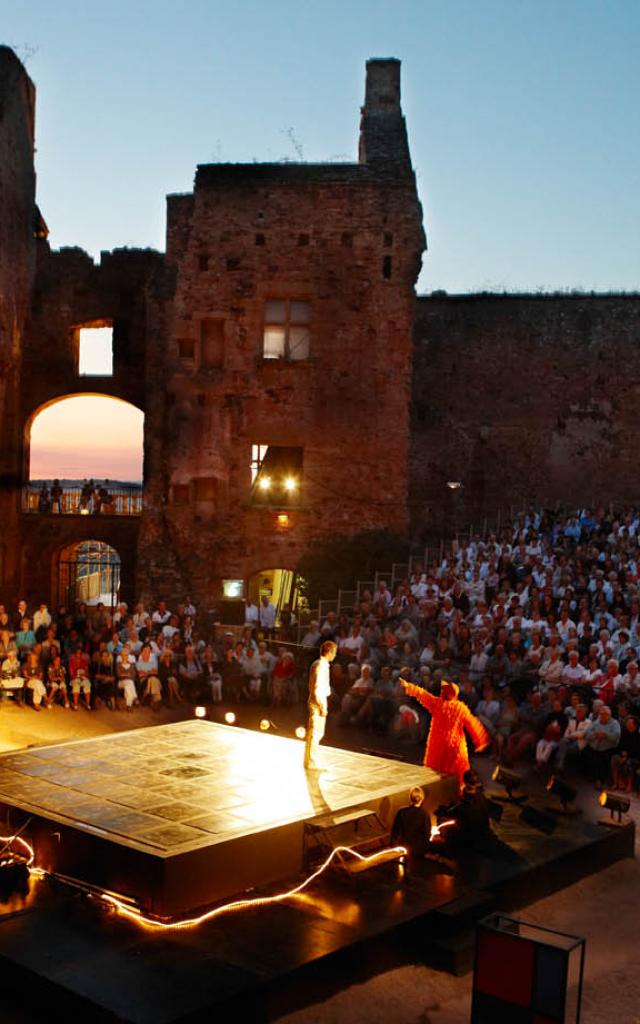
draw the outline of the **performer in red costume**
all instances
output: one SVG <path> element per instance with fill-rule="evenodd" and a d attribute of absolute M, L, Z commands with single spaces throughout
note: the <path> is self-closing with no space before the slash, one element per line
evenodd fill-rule
<path fill-rule="evenodd" d="M 459 688 L 455 683 L 445 681 L 441 682 L 441 697 L 436 697 L 420 687 L 401 679 L 399 679 L 407 695 L 413 697 L 431 713 L 432 720 L 425 751 L 424 765 L 440 772 L 458 775 L 460 792 L 463 787 L 463 776 L 470 767 L 465 734 L 465 728 L 470 735 L 478 752 L 485 749 L 490 745 L 490 736 L 482 724 L 470 711 L 467 706 L 457 699 Z"/>

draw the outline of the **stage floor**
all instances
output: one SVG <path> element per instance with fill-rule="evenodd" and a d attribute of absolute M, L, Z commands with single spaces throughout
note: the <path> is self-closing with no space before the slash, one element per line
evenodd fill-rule
<path fill-rule="evenodd" d="M 322 773 L 306 773 L 303 767 L 303 745 L 300 741 L 197 720 L 185 722 L 42 747 L 0 756 L 0 805 L 33 814 L 37 825 L 29 828 L 36 841 L 38 862 L 48 869 L 77 877 L 89 883 L 123 892 L 157 913 L 176 913 L 297 872 L 302 868 L 302 836 L 304 821 L 358 807 L 372 807 L 388 825 L 397 807 L 407 803 L 408 789 L 419 784 L 425 789 L 429 808 L 454 796 L 455 781 L 423 767 L 321 746 Z"/>

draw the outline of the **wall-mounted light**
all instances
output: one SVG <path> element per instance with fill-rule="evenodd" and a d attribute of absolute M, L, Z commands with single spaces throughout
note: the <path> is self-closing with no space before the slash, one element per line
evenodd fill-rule
<path fill-rule="evenodd" d="M 196 718 L 203 719 L 206 717 L 206 707 L 202 706 L 196 706 L 194 710 L 194 714 Z"/>
<path fill-rule="evenodd" d="M 298 483 L 295 477 L 291 476 L 287 476 L 283 482 L 284 489 L 289 493 L 293 492 L 297 489 Z"/>
<path fill-rule="evenodd" d="M 453 491 L 458 490 L 462 488 L 462 482 L 457 480 L 451 480 L 446 483 L 447 488 Z"/>
<path fill-rule="evenodd" d="M 235 724 L 236 720 L 236 716 L 234 712 L 225 712 L 224 719 L 225 723 L 231 725 Z"/>
<path fill-rule="evenodd" d="M 276 521 L 279 528 L 288 528 L 290 524 L 289 514 L 285 513 L 281 513 L 277 515 Z"/>
<path fill-rule="evenodd" d="M 267 491 L 271 488 L 271 478 L 266 475 L 262 475 L 258 480 L 258 485 L 262 491 Z"/>

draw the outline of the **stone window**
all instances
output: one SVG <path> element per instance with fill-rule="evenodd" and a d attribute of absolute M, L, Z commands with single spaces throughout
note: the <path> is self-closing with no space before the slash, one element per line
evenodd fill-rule
<path fill-rule="evenodd" d="M 198 257 L 198 270 L 201 272 L 206 272 L 209 268 L 209 258 L 207 254 L 199 254 Z"/>
<path fill-rule="evenodd" d="M 310 236 L 307 234 L 300 234 L 298 237 L 298 246 L 308 246 L 310 243 Z"/>
<path fill-rule="evenodd" d="M 310 345 L 310 302 L 296 299 L 286 300 L 279 299 L 266 301 L 265 308 L 263 342 L 263 355 L 265 359 L 284 359 L 294 361 L 309 359 Z"/>
<path fill-rule="evenodd" d="M 189 359 L 193 360 L 195 357 L 195 339 L 183 337 L 178 339 L 178 345 L 179 357 L 182 359 Z"/>
<path fill-rule="evenodd" d="M 224 361 L 224 344 L 225 322 L 222 318 L 206 318 L 200 321 L 200 367 L 206 369 L 222 368 Z"/>
<path fill-rule="evenodd" d="M 172 487 L 172 503 L 178 505 L 188 504 L 190 497 L 190 489 L 189 484 L 174 484 Z"/>
<path fill-rule="evenodd" d="M 389 232 L 385 232 L 383 238 L 383 243 L 385 248 L 391 248 L 393 245 L 393 234 Z"/>
<path fill-rule="evenodd" d="M 383 278 L 387 280 L 391 279 L 392 275 L 392 257 L 388 255 L 383 256 L 383 263 L 382 274 Z"/>
<path fill-rule="evenodd" d="M 266 243 L 265 235 L 262 233 L 257 233 L 255 236 L 255 246 L 264 246 Z"/>
<path fill-rule="evenodd" d="M 297 447 L 254 444 L 252 448 L 252 488 L 251 503 L 255 505 L 267 505 L 273 507 L 289 507 L 299 505 L 302 482 L 303 458 L 303 448 Z"/>
<path fill-rule="evenodd" d="M 194 496 L 196 501 L 214 501 L 216 498 L 216 479 L 213 477 L 194 478 Z"/>
<path fill-rule="evenodd" d="M 113 376 L 113 327 L 110 322 L 102 322 L 78 328 L 78 375 L 83 376 Z"/>

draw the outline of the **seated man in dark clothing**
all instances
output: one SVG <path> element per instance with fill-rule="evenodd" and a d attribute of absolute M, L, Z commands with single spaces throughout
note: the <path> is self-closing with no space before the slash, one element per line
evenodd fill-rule
<path fill-rule="evenodd" d="M 423 806 L 424 794 L 421 787 L 413 787 L 409 793 L 410 805 L 400 809 L 396 813 L 392 827 L 390 840 L 391 846 L 405 846 L 412 857 L 423 857 L 426 853 L 429 845 L 431 829 L 430 816 Z"/>
<path fill-rule="evenodd" d="M 457 803 L 444 808 L 437 814 L 438 818 L 445 818 L 450 824 L 443 825 L 439 838 L 446 846 L 448 851 L 460 850 L 479 841 L 492 836 L 491 821 L 491 806 L 484 794 L 482 784 L 474 771 L 470 770 L 464 773 L 463 788 L 460 799 Z"/>

